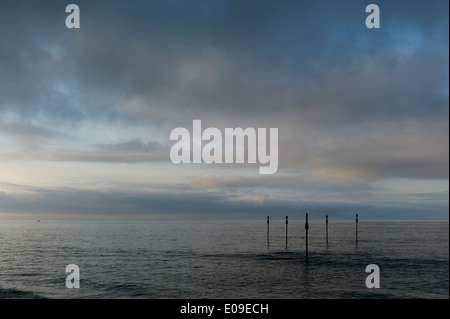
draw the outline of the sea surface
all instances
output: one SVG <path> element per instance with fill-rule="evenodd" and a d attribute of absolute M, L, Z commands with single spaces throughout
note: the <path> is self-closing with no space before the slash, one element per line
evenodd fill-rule
<path fill-rule="evenodd" d="M 355 221 L 329 221 L 329 246 L 325 243 L 325 221 L 310 221 L 308 255 L 306 259 L 304 221 L 289 221 L 287 247 L 284 221 L 271 221 L 268 245 L 266 221 L 39 221 L 1 221 L 0 226 L 0 298 L 178 298 L 284 299 L 325 298 L 449 298 L 449 222 L 359 221 L 358 244 L 355 237 Z M 77 264 L 80 270 L 80 289 L 66 288 L 66 267 L 70 264 Z M 377 264 L 380 270 L 380 288 L 367 289 L 366 284 L 366 267 L 370 264 Z"/>

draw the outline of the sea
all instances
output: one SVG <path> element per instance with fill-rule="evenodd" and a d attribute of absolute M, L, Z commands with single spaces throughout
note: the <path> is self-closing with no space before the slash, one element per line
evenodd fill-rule
<path fill-rule="evenodd" d="M 326 240 L 326 221 L 309 221 L 307 253 L 305 221 L 289 220 L 287 242 L 285 221 L 270 221 L 268 237 L 266 221 L 42 221 L 0 221 L 0 299 L 44 298 L 49 299 L 109 299 L 113 298 L 138 299 L 352 299 L 449 299 L 449 222 L 395 221 L 359 221 L 356 241 L 356 221 L 330 221 L 328 225 L 328 246 Z M 80 287 L 71 289 L 66 287 L 66 278 L 72 273 L 66 272 L 66 266 L 76 264 L 79 269 Z M 366 279 L 373 274 L 365 268 L 373 263 L 379 268 L 379 288 L 367 288 Z"/>

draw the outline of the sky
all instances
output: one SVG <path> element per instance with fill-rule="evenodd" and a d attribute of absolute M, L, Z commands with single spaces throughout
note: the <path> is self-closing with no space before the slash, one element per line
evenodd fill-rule
<path fill-rule="evenodd" d="M 307 212 L 311 219 L 352 219 L 357 212 L 362 220 L 449 220 L 449 1 L 275 1 L 271 0 L 107 1 L 17 1 L 0 2 L 0 219 L 248 219 L 283 218 L 302 219 Z M 169 137 L 173 128 L 184 127 L 191 131 L 194 119 L 201 119 L 203 128 L 278 128 L 278 171 L 271 175 L 259 175 L 259 164 L 173 164 L 168 156 L 174 143 Z M 380 8 L 380 29 L 367 29 L 365 6 L 375 2 Z M 80 29 L 66 29 L 66 5 L 76 3 L 80 9 Z"/>

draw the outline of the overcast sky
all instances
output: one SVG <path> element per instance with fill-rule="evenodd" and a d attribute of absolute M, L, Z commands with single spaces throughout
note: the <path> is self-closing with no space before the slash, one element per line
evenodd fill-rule
<path fill-rule="evenodd" d="M 0 219 L 144 218 L 263 219 L 267 216 L 302 218 L 307 211 L 313 219 L 322 219 L 325 214 L 336 219 L 352 219 L 357 212 L 362 219 L 448 219 L 449 197 L 449 1 L 374 1 L 381 9 L 381 29 L 367 29 L 365 23 L 367 1 L 180 0 L 176 1 L 16 1 L 0 2 Z M 192 130 L 193 119 L 200 119 L 204 128 L 279 128 L 279 169 L 275 175 L 259 175 L 258 165 L 174 164 L 170 161 L 170 132 L 178 126 Z M 81 11 L 81 29 L 66 29 L 65 5 L 77 3 Z"/>

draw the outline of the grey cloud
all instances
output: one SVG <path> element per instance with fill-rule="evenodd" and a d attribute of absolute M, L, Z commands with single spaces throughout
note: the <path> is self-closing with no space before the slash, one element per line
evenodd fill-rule
<path fill-rule="evenodd" d="M 5 121 L 0 119 L 0 134 L 4 136 L 6 135 L 18 138 L 22 140 L 34 140 L 39 138 L 48 140 L 57 139 L 76 139 L 72 136 L 54 129 L 28 123 L 20 122 L 15 122 Z"/>
<path fill-rule="evenodd" d="M 46 149 L 44 150 L 40 150 L 23 152 L 21 151 L 6 153 L 0 153 L 0 158 L 8 160 L 12 159 L 15 160 L 27 160 L 50 161 L 73 162 L 91 162 L 114 163 L 130 163 L 149 162 L 165 160 L 167 159 L 167 155 L 164 156 L 160 154 L 135 154 L 137 153 L 127 154 L 120 152 L 116 153 L 112 152 L 90 151 L 84 151 L 72 149 Z"/>
<path fill-rule="evenodd" d="M 202 119 L 205 126 L 226 127 L 278 127 L 280 136 L 280 170 L 305 171 L 309 179 L 277 177 L 269 179 L 233 177 L 202 177 L 187 185 L 170 185 L 179 192 L 124 193 L 53 190 L 39 196 L 29 197 L 0 194 L 1 209 L 13 211 L 48 211 L 125 214 L 131 211 L 144 214 L 150 210 L 171 213 L 187 210 L 207 214 L 212 211 L 224 214 L 246 212 L 250 217 L 273 212 L 296 214 L 302 209 L 315 213 L 325 209 L 347 216 L 350 211 L 361 208 L 376 217 L 377 205 L 385 216 L 402 216 L 407 209 L 418 216 L 420 210 L 441 216 L 445 203 L 429 203 L 412 207 L 407 200 L 401 209 L 396 202 L 383 207 L 381 202 L 369 204 L 371 188 L 367 181 L 389 177 L 448 179 L 448 1 L 377 1 L 382 10 L 382 29 L 368 31 L 364 25 L 366 3 L 359 1 L 331 1 L 318 3 L 313 1 L 195 1 L 173 3 L 165 1 L 80 1 L 82 24 L 81 30 L 66 30 L 64 4 L 59 1 L 10 1 L 0 3 L 0 114 L 13 114 L 25 122 L 0 126 L 2 137 L 8 134 L 25 139 L 31 136 L 47 140 L 67 137 L 41 123 L 74 127 L 85 122 L 102 125 L 104 120 L 122 124 L 123 128 L 149 125 L 168 133 L 176 126 L 191 127 L 193 119 Z M 156 141 L 131 140 L 123 143 L 94 145 L 81 149 L 43 146 L 32 151 L 0 152 L 0 159 L 21 159 L 115 163 L 168 161 L 168 146 Z M 266 198 L 261 204 L 257 193 L 291 188 L 324 194 L 338 203 L 334 206 L 303 201 L 293 202 Z M 365 204 L 340 203 L 340 197 L 347 197 L 354 194 L 365 200 Z M 255 196 L 256 200 L 245 202 L 239 195 Z M 205 190 L 210 188 L 212 194 L 201 194 Z"/>
<path fill-rule="evenodd" d="M 266 176 L 262 175 L 255 177 L 231 176 L 220 176 L 209 174 L 203 174 L 193 179 L 190 184 L 185 186 L 189 186 L 195 189 L 235 189 L 238 193 L 244 188 L 264 187 L 270 189 L 286 190 L 308 192 L 327 193 L 338 190 L 343 193 L 351 191 L 364 192 L 362 191 L 372 192 L 377 190 L 363 181 L 324 180 L 320 180 L 313 176 L 306 174 L 299 174 Z"/>
<path fill-rule="evenodd" d="M 449 200 L 449 193 L 447 192 L 435 192 L 433 193 L 424 193 L 406 194 L 403 196 L 412 197 L 415 199 L 420 202 L 437 203 L 447 204 L 448 206 Z"/>
<path fill-rule="evenodd" d="M 0 158 L 6 159 L 25 160 L 33 160 L 73 162 L 93 162 L 116 163 L 134 163 L 160 161 L 167 161 L 169 157 L 169 147 L 158 142 L 154 141 L 144 142 L 138 139 L 134 139 L 127 142 L 108 144 L 92 145 L 92 149 L 60 148 L 62 147 L 39 147 L 35 150 L 0 152 Z"/>
<path fill-rule="evenodd" d="M 161 152 L 163 151 L 168 153 L 169 149 L 167 145 L 166 146 L 156 141 L 145 142 L 140 139 L 136 138 L 125 142 L 110 144 L 99 144 L 92 146 L 101 150 L 109 151 L 122 152 L 137 152 L 141 153 L 150 152 Z"/>
<path fill-rule="evenodd" d="M 168 218 L 175 216 L 179 218 L 188 218 L 195 216 L 211 219 L 219 219 L 225 216 L 240 219 L 264 219 L 267 214 L 276 219 L 288 215 L 294 219 L 303 219 L 305 211 L 309 213 L 312 219 L 322 219 L 325 213 L 329 214 L 332 219 L 353 219 L 355 211 L 359 212 L 362 219 L 377 219 L 381 218 L 390 219 L 416 218 L 423 219 L 448 219 L 448 203 L 406 204 L 398 205 L 398 203 L 374 206 L 369 204 L 335 203 L 331 204 L 315 203 L 300 200 L 294 201 L 277 200 L 269 199 L 263 201 L 239 200 L 229 194 L 197 192 L 128 192 L 70 189 L 41 189 L 37 192 L 33 187 L 34 194 L 9 194 L 0 192 L 0 201 L 2 205 L 2 212 L 19 216 L 23 213 L 27 213 L 35 218 L 58 216 L 62 218 L 66 216 L 88 216 L 92 218 L 106 216 L 119 216 L 123 218 L 139 216 L 143 218 L 149 217 Z"/>
<path fill-rule="evenodd" d="M 362 126 L 354 125 L 334 129 L 329 132 L 321 127 L 315 128 L 298 129 L 299 133 L 296 139 L 284 139 L 281 133 L 279 165 L 300 169 L 304 169 L 323 178 L 337 178 L 366 180 L 387 177 L 447 178 L 449 173 L 448 166 L 449 143 L 448 134 L 448 118 L 432 120 L 427 119 L 417 120 L 387 121 L 376 122 Z"/>
<path fill-rule="evenodd" d="M 448 50 L 442 43 L 443 35 L 448 34 L 445 11 L 446 3 L 424 8 L 424 4 L 380 2 L 386 13 L 383 28 L 371 33 L 363 26 L 364 6 L 360 1 L 326 2 L 318 6 L 312 2 L 286 1 L 282 3 L 267 1 L 195 1 L 188 4 L 138 1 L 131 5 L 117 1 L 78 2 L 83 13 L 83 27 L 75 32 L 55 27 L 60 15 L 56 2 L 48 2 L 40 10 L 35 4 L 26 2 L 30 11 L 21 10 L 10 4 L 2 9 L 8 23 L 17 18 L 16 29 L 5 34 L 7 41 L 16 38 L 15 46 L 4 51 L 1 61 L 9 61 L 2 64 L 3 109 L 14 110 L 23 114 L 41 114 L 67 121 L 92 120 L 101 116 L 116 121 L 160 123 L 184 118 L 176 113 L 190 112 L 192 116 L 216 117 L 222 114 L 232 119 L 236 114 L 272 118 L 280 109 L 288 116 L 309 121 L 314 118 L 316 124 L 368 120 L 374 116 L 424 116 L 424 106 L 442 108 L 449 96 L 439 97 L 433 92 L 447 80 Z M 399 31 L 399 25 L 407 25 L 423 35 L 418 52 L 413 53 L 402 62 L 395 53 L 391 58 L 382 58 L 386 52 L 395 52 L 399 45 L 392 41 L 393 33 L 408 39 L 408 29 Z M 142 100 L 142 105 L 138 109 L 127 106 L 132 100 Z M 60 86 L 66 84 L 72 90 L 64 91 Z M 39 23 L 40 29 L 32 28 L 34 22 Z M 32 37 L 39 31 L 40 37 Z"/>
<path fill-rule="evenodd" d="M 192 180 L 191 184 L 183 185 L 178 185 L 175 189 L 183 188 L 198 191 L 212 191 L 221 192 L 238 197 L 251 198 L 256 202 L 268 202 L 280 200 L 281 206 L 281 200 L 294 205 L 310 205 L 307 207 L 312 207 L 316 206 L 321 207 L 330 203 L 336 203 L 352 205 L 358 204 L 363 205 L 376 201 L 383 202 L 384 198 L 378 194 L 383 193 L 383 189 L 372 185 L 365 181 L 340 179 L 336 178 L 321 179 L 307 174 L 287 175 L 276 175 L 268 178 L 261 176 L 256 177 L 228 176 L 220 176 L 205 174 Z"/>

